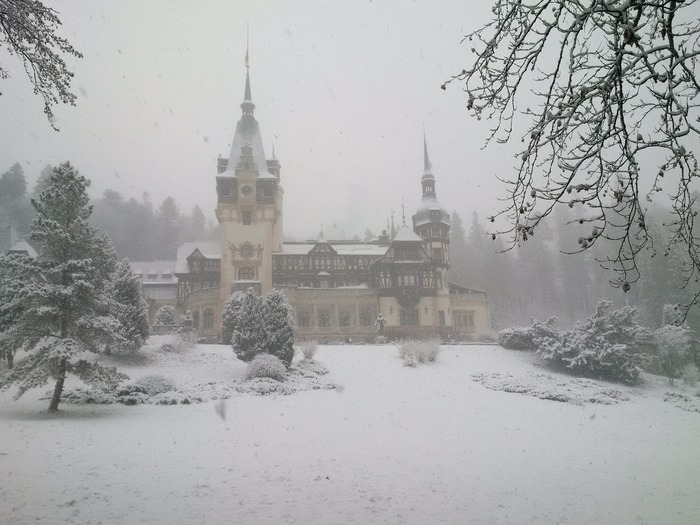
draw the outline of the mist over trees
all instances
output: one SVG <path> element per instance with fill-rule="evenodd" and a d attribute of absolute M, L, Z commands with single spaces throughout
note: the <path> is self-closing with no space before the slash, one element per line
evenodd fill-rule
<path fill-rule="evenodd" d="M 486 230 L 481 218 L 474 212 L 469 228 L 465 228 L 461 218 L 457 213 L 452 213 L 450 281 L 471 288 L 488 292 L 496 330 L 515 325 L 529 325 L 532 319 L 545 319 L 555 315 L 561 328 L 571 327 L 580 319 L 587 317 L 600 300 L 611 300 L 617 307 L 630 306 L 636 307 L 639 322 L 652 328 L 662 326 L 665 304 L 688 304 L 693 298 L 693 291 L 684 286 L 684 279 L 680 246 L 672 245 L 666 252 L 658 253 L 648 250 L 638 256 L 642 276 L 637 285 L 627 293 L 610 285 L 607 273 L 596 260 L 609 248 L 602 243 L 583 253 L 574 253 L 578 238 L 566 224 L 574 220 L 574 213 L 563 209 L 557 211 L 553 222 L 539 228 L 537 234 L 514 250 L 508 250 L 499 237 L 493 238 Z M 652 229 L 671 213 L 655 206 L 646 213 Z M 699 326 L 700 312 L 691 308 L 687 320 L 690 326 Z M 574 224 L 574 229 L 586 229 L 585 225 Z M 659 232 L 659 242 L 665 241 L 663 234 Z"/>
<path fill-rule="evenodd" d="M 172 197 L 167 197 L 156 207 L 145 193 L 141 199 L 125 198 L 120 192 L 109 189 L 104 192 L 101 197 L 92 201 L 93 212 L 89 219 L 91 225 L 109 236 L 119 257 L 133 261 L 174 260 L 178 246 L 187 241 L 198 241 L 216 238 L 218 230 L 207 219 L 199 206 L 194 206 L 189 212 L 185 212 Z M 42 169 L 30 194 L 28 190 L 27 178 L 21 165 L 17 162 L 0 176 L 0 253 L 6 253 L 11 247 L 11 243 L 19 239 L 28 239 L 34 211 L 30 200 L 36 200 L 45 188 L 53 167 L 48 165 Z M 10 228 L 14 231 L 15 238 L 11 239 Z"/>

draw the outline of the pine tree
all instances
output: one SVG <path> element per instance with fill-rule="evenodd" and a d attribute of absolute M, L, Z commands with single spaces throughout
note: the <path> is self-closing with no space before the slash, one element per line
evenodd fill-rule
<path fill-rule="evenodd" d="M 139 349 L 145 342 L 149 335 L 148 306 L 142 294 L 139 279 L 133 275 L 132 269 L 127 260 L 124 260 L 117 265 L 111 280 L 110 294 L 112 298 L 112 312 L 119 324 L 117 331 L 119 337 L 116 343 L 117 348 L 122 351 L 133 352 Z"/>
<path fill-rule="evenodd" d="M 226 344 L 231 344 L 233 334 L 239 327 L 239 320 L 242 316 L 242 310 L 246 294 L 241 291 L 236 291 L 226 300 L 223 307 L 221 316 L 222 320 L 222 342 Z"/>
<path fill-rule="evenodd" d="M 468 273 L 469 255 L 463 223 L 456 211 L 452 215 L 452 226 L 450 232 L 450 280 L 455 283 L 465 285 L 468 281 L 469 277 Z"/>
<path fill-rule="evenodd" d="M 4 390 L 15 384 L 19 385 L 16 399 L 29 389 L 42 386 L 52 379 L 56 380 L 49 407 L 50 411 L 58 410 L 66 375 L 71 372 L 87 383 L 100 386 L 113 386 L 127 377 L 114 369 L 100 366 L 97 362 L 97 353 L 116 337 L 117 321 L 110 314 L 110 301 L 107 292 L 107 284 L 115 266 L 114 252 L 108 239 L 97 235 L 87 222 L 91 212 L 87 190 L 88 182 L 67 162 L 53 170 L 46 189 L 33 204 L 36 210 L 31 237 L 40 247 L 37 259 L 22 261 L 21 273 L 26 276 L 22 286 L 15 290 L 13 298 L 17 303 L 18 317 L 4 334 L 5 340 L 16 348 L 21 348 L 29 352 L 0 383 Z"/>
<path fill-rule="evenodd" d="M 263 353 L 262 344 L 263 341 L 261 311 L 262 301 L 251 288 L 242 297 L 235 299 L 239 302 L 235 306 L 236 319 L 233 328 L 231 340 L 232 347 L 237 356 L 241 361 L 248 362 L 252 360 L 258 353 Z"/>
<path fill-rule="evenodd" d="M 283 292 L 278 290 L 274 290 L 266 295 L 261 305 L 261 316 L 263 340 L 261 346 L 264 353 L 274 355 L 289 366 L 294 356 L 294 318 L 292 308 Z"/>
<path fill-rule="evenodd" d="M 13 367 L 13 360 L 16 349 L 8 333 L 11 327 L 21 318 L 24 308 L 21 298 L 23 288 L 28 284 L 31 268 L 31 259 L 25 255 L 14 254 L 6 256 L 0 256 L 0 352 L 7 361 L 9 369 Z"/>

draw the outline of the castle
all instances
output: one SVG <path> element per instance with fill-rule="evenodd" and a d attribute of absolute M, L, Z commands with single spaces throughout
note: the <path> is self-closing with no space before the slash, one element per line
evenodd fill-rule
<path fill-rule="evenodd" d="M 283 193 L 278 159 L 266 159 L 251 93 L 249 69 L 247 65 L 242 115 L 236 126 L 229 157 L 218 159 L 216 183 L 217 199 L 216 216 L 220 225 L 220 242 L 187 242 L 178 249 L 177 260 L 171 264 L 165 261 L 132 263 L 135 272 L 141 275 L 144 292 L 153 313 L 162 304 L 174 304 L 179 313 L 189 312 L 196 328 L 205 336 L 213 340 L 221 334 L 221 313 L 224 302 L 234 291 L 252 288 L 259 294 L 265 294 L 274 288 L 283 290 L 293 308 L 298 339 L 370 341 L 377 336 L 379 324 L 387 338 L 423 338 L 433 336 L 462 339 L 491 333 L 490 307 L 486 293 L 450 283 L 450 216 L 437 200 L 436 185 L 424 138 L 424 170 L 421 178 L 422 200 L 412 219 L 412 227 L 403 225 L 371 242 L 315 240 L 301 243 L 283 241 Z"/>

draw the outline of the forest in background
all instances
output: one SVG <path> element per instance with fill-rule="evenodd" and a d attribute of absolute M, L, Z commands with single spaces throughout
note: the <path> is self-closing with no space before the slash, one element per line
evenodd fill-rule
<path fill-rule="evenodd" d="M 458 212 L 452 213 L 450 282 L 489 292 L 495 330 L 515 325 L 527 325 L 534 319 L 558 318 L 558 327 L 565 328 L 590 315 L 600 300 L 611 300 L 618 306 L 632 305 L 637 308 L 639 322 L 653 328 L 661 325 L 664 304 L 685 304 L 693 298 L 690 290 L 683 288 L 680 245 L 675 245 L 668 249 L 660 226 L 668 215 L 663 209 L 649 209 L 648 218 L 654 231 L 657 249 L 643 253 L 638 263 L 643 277 L 626 293 L 609 285 L 610 273 L 602 269 L 597 259 L 605 259 L 605 245 L 600 241 L 584 252 L 571 254 L 579 249 L 578 237 L 570 226 L 575 217 L 562 207 L 552 221 L 539 228 L 537 234 L 514 250 L 507 250 L 500 239 L 493 240 L 478 215 L 473 212 L 468 229 Z M 126 199 L 118 191 L 108 190 L 99 198 L 93 200 L 92 225 L 109 235 L 119 256 L 133 261 L 174 260 L 178 246 L 185 241 L 218 239 L 218 227 L 208 220 L 198 205 L 186 214 L 171 196 L 155 206 L 145 193 L 140 201 L 133 198 Z M 30 200 L 39 195 L 51 170 L 50 165 L 43 168 L 34 187 L 30 191 L 22 166 L 15 164 L 0 176 L 0 252 L 5 253 L 10 247 L 10 226 L 23 238 L 27 239 L 34 212 Z M 688 320 L 691 327 L 700 326 L 700 315 L 697 309 L 692 310 Z M 369 229 L 361 236 L 365 242 L 374 237 L 374 233 Z M 581 236 L 586 229 L 590 226 L 581 225 Z"/>

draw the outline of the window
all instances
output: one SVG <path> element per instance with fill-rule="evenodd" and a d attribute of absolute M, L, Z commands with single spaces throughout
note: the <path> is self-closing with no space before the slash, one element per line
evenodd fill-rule
<path fill-rule="evenodd" d="M 454 313 L 454 322 L 455 328 L 462 329 L 472 329 L 474 326 L 474 311 L 458 311 Z"/>
<path fill-rule="evenodd" d="M 343 327 L 347 327 L 351 326 L 351 315 L 349 310 L 341 310 L 338 316 L 339 326 Z"/>
<path fill-rule="evenodd" d="M 445 317 L 445 312 L 441 310 L 439 312 L 439 322 L 440 326 L 445 326 L 446 322 Z"/>
<path fill-rule="evenodd" d="M 192 323 L 194 328 L 198 328 L 199 326 L 200 316 L 199 311 L 194 311 L 192 314 Z"/>
<path fill-rule="evenodd" d="M 443 250 L 440 248 L 435 248 L 433 249 L 434 259 L 441 261 L 445 260 L 444 259 Z"/>
<path fill-rule="evenodd" d="M 419 314 L 418 310 L 400 310 L 400 324 L 404 326 L 415 325 L 419 325 Z"/>
<path fill-rule="evenodd" d="M 436 272 L 435 275 L 435 285 L 437 289 L 441 289 L 442 287 L 442 275 L 440 272 Z"/>
<path fill-rule="evenodd" d="M 205 329 L 209 328 L 213 328 L 213 322 L 214 318 L 212 309 L 207 309 L 204 311 L 203 320 L 203 328 Z"/>
<path fill-rule="evenodd" d="M 311 323 L 311 318 L 309 313 L 307 312 L 300 312 L 298 316 L 298 326 L 303 328 L 307 328 L 310 327 Z"/>
<path fill-rule="evenodd" d="M 243 225 L 251 225 L 252 223 L 252 212 L 250 211 L 243 211 L 242 214 L 242 221 Z"/>
<path fill-rule="evenodd" d="M 372 326 L 375 322 L 377 317 L 376 312 L 374 307 L 361 307 L 359 315 L 360 317 L 360 326 Z"/>
<path fill-rule="evenodd" d="M 254 278 L 254 271 L 252 268 L 248 267 L 244 267 L 239 269 L 239 277 L 238 275 L 239 280 L 253 280 Z"/>
<path fill-rule="evenodd" d="M 398 278 L 399 282 L 399 286 L 418 286 L 418 276 L 415 274 L 399 274 Z"/>
<path fill-rule="evenodd" d="M 319 311 L 318 318 L 318 326 L 321 327 L 329 327 L 331 326 L 330 321 L 330 310 L 326 309 L 323 309 Z"/>

